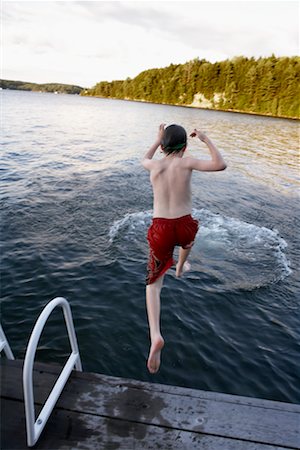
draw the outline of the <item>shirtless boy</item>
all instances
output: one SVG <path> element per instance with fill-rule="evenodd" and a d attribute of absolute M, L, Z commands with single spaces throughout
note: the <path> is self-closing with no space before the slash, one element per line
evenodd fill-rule
<path fill-rule="evenodd" d="M 153 219 L 147 235 L 150 251 L 146 291 L 146 301 L 151 343 L 147 366 L 150 373 L 155 373 L 159 370 L 161 350 L 165 344 L 160 329 L 160 294 L 165 273 L 175 262 L 173 258 L 173 252 L 176 245 L 180 246 L 179 257 L 176 267 L 176 276 L 180 277 L 184 271 L 189 270 L 190 266 L 187 259 L 193 245 L 198 228 L 198 222 L 190 216 L 192 211 L 191 190 L 191 176 L 193 170 L 204 171 L 220 171 L 226 169 L 226 163 L 218 150 L 211 140 L 202 132 L 196 129 L 191 133 L 191 137 L 197 137 L 207 145 L 211 156 L 211 160 L 203 160 L 191 157 L 184 157 L 187 144 L 187 135 L 185 129 L 178 125 L 171 125 L 165 128 L 165 124 L 160 124 L 157 139 L 144 156 L 142 162 L 143 167 L 150 172 L 150 179 L 153 189 Z M 159 160 L 152 160 L 155 153 L 160 146 L 165 156 Z"/>

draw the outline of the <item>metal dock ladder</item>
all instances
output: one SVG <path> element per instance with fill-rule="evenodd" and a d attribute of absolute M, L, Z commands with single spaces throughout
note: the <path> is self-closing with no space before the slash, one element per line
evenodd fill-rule
<path fill-rule="evenodd" d="M 5 354 L 8 359 L 13 360 L 15 359 L 8 342 L 1 325 L 0 323 L 0 353 L 3 349 L 5 353 Z"/>
<path fill-rule="evenodd" d="M 79 371 L 82 371 L 82 367 L 79 352 L 70 306 L 66 299 L 62 297 L 57 297 L 48 303 L 40 315 L 31 334 L 26 352 L 23 369 L 23 384 L 27 438 L 27 444 L 30 448 L 35 445 L 39 438 L 70 375 L 74 368 Z M 50 315 L 57 306 L 62 307 L 66 326 L 72 351 L 54 386 L 39 415 L 35 421 L 35 417 L 33 387 L 33 368 L 36 350 L 41 334 Z M 14 358 L 2 328 L 0 328 L 0 350 L 4 349 L 6 355 L 10 360 Z"/>

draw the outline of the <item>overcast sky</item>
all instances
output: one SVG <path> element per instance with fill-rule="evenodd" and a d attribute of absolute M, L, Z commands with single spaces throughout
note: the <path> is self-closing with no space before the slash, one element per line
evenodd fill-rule
<path fill-rule="evenodd" d="M 157 1 L 40 1 L 35 2 L 27 1 L 2 1 L 3 46 L 2 59 L 3 65 L 1 78 L 43 83 L 56 82 L 80 85 L 84 87 L 90 87 L 103 80 L 123 79 L 135 76 L 142 71 L 150 68 L 167 66 L 172 63 L 183 63 L 198 57 L 214 62 L 241 55 L 250 57 L 269 56 L 273 53 L 277 56 L 289 56 L 299 54 L 299 2 L 279 0 L 251 1 Z"/>

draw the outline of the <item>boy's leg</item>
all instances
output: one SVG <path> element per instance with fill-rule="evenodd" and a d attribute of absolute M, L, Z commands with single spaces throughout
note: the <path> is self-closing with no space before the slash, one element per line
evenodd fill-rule
<path fill-rule="evenodd" d="M 160 294 L 163 282 L 164 274 L 153 283 L 146 286 L 146 300 L 148 319 L 150 331 L 151 345 L 147 365 L 148 369 L 151 373 L 155 373 L 159 370 L 160 362 L 160 354 L 162 349 L 164 345 L 164 341 L 161 334 L 160 329 Z"/>
<path fill-rule="evenodd" d="M 190 270 L 190 265 L 187 261 L 187 259 L 189 255 L 193 245 L 193 242 L 184 248 L 180 247 L 179 251 L 179 255 L 178 262 L 176 266 L 176 276 L 179 277 L 181 276 L 184 271 Z"/>

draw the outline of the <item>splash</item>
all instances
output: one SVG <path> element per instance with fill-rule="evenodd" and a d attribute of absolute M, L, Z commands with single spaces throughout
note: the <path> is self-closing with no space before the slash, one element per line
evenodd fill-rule
<path fill-rule="evenodd" d="M 206 209 L 194 209 L 193 215 L 200 223 L 198 235 L 190 259 L 193 270 L 191 276 L 193 278 L 205 274 L 210 280 L 210 289 L 241 289 L 250 290 L 277 282 L 285 278 L 291 274 L 290 264 L 285 253 L 287 243 L 280 235 L 278 231 L 245 222 L 238 219 L 214 213 Z M 109 231 L 110 244 L 115 247 L 119 254 L 132 258 L 136 261 L 146 261 L 148 251 L 147 247 L 146 234 L 152 218 L 152 210 L 124 215 L 126 216 L 114 222 Z"/>
<path fill-rule="evenodd" d="M 145 231 L 146 227 L 150 224 L 152 216 L 152 210 L 148 210 L 150 211 L 146 211 L 134 213 L 130 213 L 126 214 L 123 218 L 114 222 L 109 231 L 109 236 L 111 244 L 118 235 L 120 233 L 124 234 L 124 230 L 127 237 L 137 231 Z"/>

